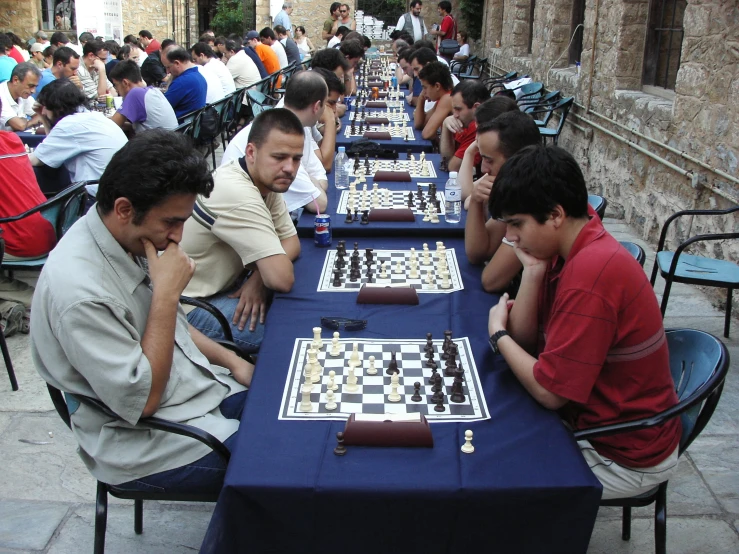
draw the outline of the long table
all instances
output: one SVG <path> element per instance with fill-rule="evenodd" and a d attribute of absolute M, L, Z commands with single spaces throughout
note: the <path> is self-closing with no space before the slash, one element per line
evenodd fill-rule
<path fill-rule="evenodd" d="M 572 437 L 555 414 L 537 404 L 487 344 L 487 313 L 498 298 L 481 290 L 481 268 L 465 262 L 462 239 L 446 240 L 446 248 L 456 248 L 465 290 L 456 293 L 420 295 L 418 306 L 358 305 L 354 293 L 315 292 L 326 249 L 315 248 L 311 241 L 302 239 L 302 256 L 295 262 L 296 283 L 291 294 L 277 294 L 267 318 L 266 332 L 224 486 L 200 551 L 204 553 L 250 552 L 255 554 L 279 552 L 322 553 L 338 550 L 355 554 L 476 553 L 484 546 L 495 552 L 585 553 L 598 509 L 602 488 L 590 471 Z M 343 421 L 278 421 L 278 415 L 295 338 L 312 336 L 310 328 L 319 325 L 321 315 L 368 319 L 366 330 L 342 333 L 342 337 L 385 338 L 423 338 L 428 331 L 439 337 L 444 329 L 451 329 L 456 337 L 468 336 L 491 415 L 489 420 L 467 423 L 431 423 L 434 448 L 386 448 L 350 447 L 345 457 L 333 455 L 336 432 L 344 429 Z M 413 240 L 386 237 L 360 240 L 360 248 L 403 249 L 419 245 Z M 460 453 L 466 428 L 474 431 L 474 454 Z"/>
<path fill-rule="evenodd" d="M 424 222 L 422 216 L 417 215 L 414 222 L 372 222 L 367 225 L 363 225 L 359 222 L 345 223 L 346 214 L 337 214 L 337 209 L 342 191 L 335 188 L 335 172 L 331 171 L 328 175 L 328 208 L 326 213 L 331 216 L 332 231 L 335 237 L 355 236 L 369 236 L 392 235 L 414 236 L 463 237 L 466 218 L 466 210 L 462 210 L 461 221 L 457 223 L 447 223 L 444 216 L 440 216 L 439 223 Z M 409 192 L 417 190 L 417 183 L 427 183 L 432 182 L 436 184 L 438 192 L 442 192 L 450 174 L 440 170 L 441 155 L 437 154 L 427 154 L 425 159 L 432 162 L 437 174 L 436 178 L 422 177 L 409 182 L 384 182 L 378 183 L 379 187 L 396 191 L 400 190 Z M 305 210 L 298 221 L 297 228 L 299 236 L 309 238 L 313 237 L 315 215 Z M 372 190 L 373 178 L 367 177 L 368 189 Z M 406 159 L 404 154 L 398 159 Z"/>

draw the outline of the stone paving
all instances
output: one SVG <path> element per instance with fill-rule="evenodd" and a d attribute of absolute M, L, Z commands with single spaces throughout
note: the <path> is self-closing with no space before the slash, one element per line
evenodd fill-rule
<path fill-rule="evenodd" d="M 75 441 L 54 410 L 43 383 L 31 363 L 28 336 L 16 335 L 7 340 L 20 387 L 19 392 L 12 392 L 4 371 L 0 368 L 0 466 L 3 470 L 0 491 L 0 554 L 35 552 L 59 554 L 90 553 L 93 547 L 95 482 L 75 452 Z M 668 551 L 672 554 L 726 554 L 739 552 L 739 380 L 739 323 L 733 321 L 732 339 L 723 339 L 730 351 L 732 363 L 721 400 L 711 422 L 682 458 L 677 476 L 671 480 L 668 490 Z M 198 550 L 213 509 L 212 505 L 147 502 L 144 509 L 144 534 L 134 535 L 132 503 L 110 498 L 105 552 L 112 554 L 165 554 L 188 553 Z M 588 552 L 592 554 L 642 554 L 654 551 L 653 528 L 653 506 L 633 510 L 632 537 L 627 543 L 620 539 L 620 510 L 615 508 L 603 508 L 599 514 Z M 721 338 L 724 317 L 697 288 L 678 284 L 673 288 L 665 326 L 702 329 Z M 606 218 L 606 226 L 617 239 L 637 242 L 649 252 L 645 267 L 651 270 L 655 255 L 643 241 L 638 240 L 623 221 Z M 661 278 L 656 289 L 659 294 L 662 289 Z"/>

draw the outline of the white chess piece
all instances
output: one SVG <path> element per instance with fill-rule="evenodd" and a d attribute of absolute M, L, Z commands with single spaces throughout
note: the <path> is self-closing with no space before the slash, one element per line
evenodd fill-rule
<path fill-rule="evenodd" d="M 426 283 L 429 287 L 433 288 L 434 286 L 434 281 L 433 276 L 431 271 L 430 270 L 426 272 Z"/>
<path fill-rule="evenodd" d="M 402 264 L 400 260 L 398 262 L 397 260 L 395 271 L 396 274 L 401 274 L 404 272 Z"/>
<path fill-rule="evenodd" d="M 424 215 L 422 219 L 423 222 L 429 222 L 431 218 L 430 215 L 430 211 L 428 206 L 427 206 L 424 212 Z"/>
<path fill-rule="evenodd" d="M 321 327 L 313 327 L 313 337 L 312 348 L 318 351 L 323 347 L 323 342 L 321 336 Z"/>
<path fill-rule="evenodd" d="M 423 258 L 422 263 L 423 265 L 427 265 L 431 263 L 431 258 L 429 248 L 427 243 L 423 243 Z"/>
<path fill-rule="evenodd" d="M 308 412 L 312 411 L 312 403 L 310 398 L 311 388 L 313 387 L 309 388 L 304 384 L 301 390 L 301 401 L 299 407 L 299 411 L 304 412 Z"/>
<path fill-rule="evenodd" d="M 409 278 L 412 279 L 416 279 L 420 276 L 417 269 L 417 265 L 412 263 L 410 267 Z"/>
<path fill-rule="evenodd" d="M 417 256 L 416 251 L 414 247 L 411 247 L 410 250 L 410 261 L 413 262 L 417 261 Z"/>
<path fill-rule="evenodd" d="M 349 362 L 354 364 L 355 365 L 359 365 L 360 359 L 358 349 L 358 343 L 354 342 L 353 345 L 352 351 L 350 357 Z"/>
<path fill-rule="evenodd" d="M 307 356 L 308 360 L 304 367 L 304 376 L 306 377 L 306 381 L 312 377 L 313 371 L 313 365 L 317 360 L 317 354 L 315 349 L 309 348 L 307 352 Z"/>
<path fill-rule="evenodd" d="M 398 402 L 402 399 L 398 392 L 399 380 L 399 376 L 397 373 L 393 373 L 391 377 L 391 391 L 387 398 L 391 402 Z"/>
<path fill-rule="evenodd" d="M 379 275 L 380 278 L 385 279 L 388 277 L 387 273 L 387 269 L 386 262 L 382 262 L 381 267 L 381 271 Z"/>
<path fill-rule="evenodd" d="M 425 152 L 421 152 L 420 157 L 420 161 L 423 162 L 425 161 Z"/>
<path fill-rule="evenodd" d="M 311 376 L 311 383 L 315 384 L 321 382 L 321 376 L 323 372 L 323 367 L 318 360 L 316 355 L 314 359 L 313 364 Z"/>
<path fill-rule="evenodd" d="M 436 223 L 440 223 L 440 221 L 437 213 L 435 209 L 431 207 L 430 212 L 430 221 L 432 224 Z"/>
<path fill-rule="evenodd" d="M 465 430 L 465 443 L 462 445 L 461 450 L 463 453 L 470 454 L 474 452 L 475 450 L 474 446 L 472 445 L 473 433 L 471 430 Z"/>
<path fill-rule="evenodd" d="M 335 401 L 335 396 L 333 390 L 328 390 L 326 394 L 326 401 L 325 408 L 327 411 L 331 411 L 336 410 L 337 406 L 336 402 Z"/>
<path fill-rule="evenodd" d="M 332 346 L 330 353 L 329 353 L 331 357 L 337 357 L 341 355 L 341 350 L 339 342 L 339 332 L 337 331 L 333 333 Z"/>
<path fill-rule="evenodd" d="M 449 277 L 449 271 L 446 270 L 442 272 L 442 280 L 440 286 L 442 289 L 446 289 L 451 287 L 451 285 Z"/>
<path fill-rule="evenodd" d="M 349 365 L 349 369 L 348 373 L 347 382 L 344 388 L 348 392 L 356 392 L 358 389 L 357 381 L 358 382 L 357 378 L 355 374 L 355 365 L 350 360 Z"/>
<path fill-rule="evenodd" d="M 336 375 L 334 370 L 330 370 L 332 371 L 329 371 L 329 380 L 327 385 L 327 389 L 330 390 L 334 391 L 338 390 L 338 386 L 335 381 L 335 379 Z"/>
<path fill-rule="evenodd" d="M 369 356 L 369 363 L 367 371 L 368 376 L 369 375 L 375 375 L 377 374 L 377 370 L 375 366 L 375 357 L 373 356 Z"/>

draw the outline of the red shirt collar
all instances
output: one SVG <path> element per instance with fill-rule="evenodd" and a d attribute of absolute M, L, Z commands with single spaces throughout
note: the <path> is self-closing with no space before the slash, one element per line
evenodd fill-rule
<path fill-rule="evenodd" d="M 571 260 L 584 248 L 602 236 L 606 232 L 600 219 L 592 207 L 588 204 L 588 210 L 589 222 L 581 229 L 572 246 L 568 257 L 565 260 L 558 255 L 553 257 L 549 270 L 549 280 L 552 281 L 558 278 L 565 265 Z"/>

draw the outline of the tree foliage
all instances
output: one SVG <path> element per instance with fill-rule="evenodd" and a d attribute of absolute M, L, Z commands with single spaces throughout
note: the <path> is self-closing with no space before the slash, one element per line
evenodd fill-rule
<path fill-rule="evenodd" d="M 481 34 L 484 15 L 484 0 L 460 0 L 458 5 L 461 12 L 461 18 L 465 21 L 468 38 L 476 40 L 480 38 Z"/>
<path fill-rule="evenodd" d="M 226 36 L 232 33 L 242 35 L 244 27 L 244 13 L 243 0 L 218 0 L 216 7 L 216 11 L 211 23 L 213 29 L 216 34 Z"/>

